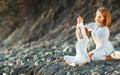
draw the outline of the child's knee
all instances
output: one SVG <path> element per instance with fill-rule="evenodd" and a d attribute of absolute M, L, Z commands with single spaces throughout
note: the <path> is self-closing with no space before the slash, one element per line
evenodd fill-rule
<path fill-rule="evenodd" d="M 93 61 L 93 57 L 94 53 L 93 54 L 92 52 L 88 54 L 89 57 L 91 61 Z"/>

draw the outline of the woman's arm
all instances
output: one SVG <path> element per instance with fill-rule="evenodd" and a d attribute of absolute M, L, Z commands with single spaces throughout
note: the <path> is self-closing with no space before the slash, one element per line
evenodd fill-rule
<path fill-rule="evenodd" d="M 89 29 L 87 30 L 90 31 L 94 30 L 96 23 L 94 22 L 88 24 L 87 25 L 86 23 L 85 28 Z"/>

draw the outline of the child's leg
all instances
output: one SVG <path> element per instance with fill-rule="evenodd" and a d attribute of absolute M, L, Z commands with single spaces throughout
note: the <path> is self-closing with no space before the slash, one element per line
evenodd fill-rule
<path fill-rule="evenodd" d="M 88 55 L 91 61 L 93 61 L 92 58 L 92 57 L 94 54 L 95 53 L 91 52 L 89 53 L 88 54 Z"/>

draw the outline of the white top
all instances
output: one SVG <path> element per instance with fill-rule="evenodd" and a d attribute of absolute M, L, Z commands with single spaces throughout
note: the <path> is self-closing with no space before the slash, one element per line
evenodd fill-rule
<path fill-rule="evenodd" d="M 78 47 L 76 44 L 76 49 L 80 49 L 79 48 L 81 49 L 76 51 L 80 51 L 75 53 L 77 53 L 77 55 L 82 55 L 80 54 L 87 53 L 87 43 L 88 45 L 89 40 L 85 32 L 85 28 L 82 22 L 81 24 L 77 24 L 77 26 L 79 26 L 81 29 L 81 33 L 83 38 L 82 39 L 78 39 L 78 42 L 80 42 Z M 77 28 L 78 27 L 76 27 L 76 28 Z M 82 52 L 83 50 L 83 53 Z M 86 52 L 85 52 L 85 51 L 86 51 Z"/>
<path fill-rule="evenodd" d="M 96 45 L 96 48 L 93 50 L 94 53 L 96 53 L 96 52 L 101 50 L 101 53 L 99 53 L 99 56 L 100 54 L 102 55 L 102 53 L 105 53 L 105 54 L 103 54 L 103 56 L 107 56 L 107 55 L 110 55 L 114 51 L 114 49 L 111 43 L 109 40 L 110 32 L 107 26 L 104 27 L 98 27 L 98 25 L 94 21 L 93 23 L 89 23 L 88 25 L 85 25 L 85 28 L 87 28 L 89 31 L 91 31 L 92 36 L 95 43 Z M 101 57 L 102 57 L 102 56 Z"/>
<path fill-rule="evenodd" d="M 74 56 L 65 55 L 64 58 L 65 61 L 71 63 L 69 65 L 75 66 L 76 65 L 83 66 L 86 62 L 90 62 L 90 60 L 87 53 L 87 47 L 88 41 L 89 41 L 87 36 L 85 32 L 85 29 L 83 23 L 79 24 L 77 24 L 76 28 L 77 30 L 77 26 L 80 26 L 81 30 L 81 33 L 83 37 L 83 39 L 78 39 L 77 43 L 76 44 L 76 55 Z M 80 34 L 80 33 L 79 32 L 79 34 Z M 77 35 L 77 34 L 76 33 L 76 35 Z"/>

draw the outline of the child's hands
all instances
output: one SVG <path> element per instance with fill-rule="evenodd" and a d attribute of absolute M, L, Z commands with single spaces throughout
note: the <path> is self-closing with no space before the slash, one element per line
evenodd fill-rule
<path fill-rule="evenodd" d="M 79 24 L 83 22 L 83 19 L 80 15 L 77 19 L 77 23 Z"/>

